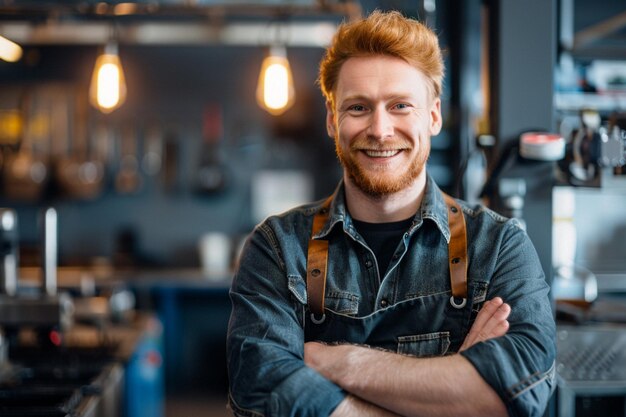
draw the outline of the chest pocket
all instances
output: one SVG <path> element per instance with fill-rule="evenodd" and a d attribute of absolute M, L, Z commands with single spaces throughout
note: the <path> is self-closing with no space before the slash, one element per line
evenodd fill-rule
<path fill-rule="evenodd" d="M 444 356 L 447 353 L 451 343 L 450 340 L 450 332 L 444 331 L 425 334 L 405 336 L 399 336 L 397 339 L 398 344 L 397 349 L 397 353 L 407 355 L 422 357 Z"/>
<path fill-rule="evenodd" d="M 359 298 L 357 295 L 343 291 L 329 291 L 325 297 L 325 308 L 326 308 L 339 314 L 354 316 L 358 313 L 359 303 Z"/>

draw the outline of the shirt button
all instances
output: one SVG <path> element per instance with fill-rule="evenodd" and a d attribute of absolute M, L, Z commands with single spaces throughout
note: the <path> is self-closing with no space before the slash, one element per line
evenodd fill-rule
<path fill-rule="evenodd" d="M 393 260 L 397 260 L 400 256 L 401 255 L 395 254 L 394 254 L 392 258 Z"/>
<path fill-rule="evenodd" d="M 374 263 L 370 260 L 366 260 L 365 265 L 367 268 L 371 268 L 373 264 Z"/>
<path fill-rule="evenodd" d="M 387 307 L 388 303 L 389 302 L 385 299 L 382 299 L 380 303 L 381 307 Z"/>

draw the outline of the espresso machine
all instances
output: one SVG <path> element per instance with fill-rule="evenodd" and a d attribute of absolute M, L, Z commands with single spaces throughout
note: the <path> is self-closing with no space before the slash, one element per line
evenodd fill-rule
<path fill-rule="evenodd" d="M 554 275 L 552 290 L 556 303 L 557 321 L 557 334 L 558 416 L 586 417 L 600 415 L 626 417 L 626 301 L 623 296 L 626 289 L 626 250 L 621 233 L 626 227 L 623 210 L 626 198 L 626 119 L 623 114 L 613 113 L 607 117 L 593 110 L 583 109 L 578 113 L 578 121 L 573 117 L 562 122 L 562 134 L 567 144 L 565 157 L 557 163 L 556 184 L 553 190 L 553 253 Z"/>
<path fill-rule="evenodd" d="M 558 379 L 555 410 L 557 417 L 626 416 L 626 299 L 626 249 L 623 238 L 626 227 L 624 212 L 626 204 L 626 117 L 615 114 L 606 118 L 591 110 L 582 110 L 578 116 L 567 120 L 567 128 L 557 133 L 530 130 L 523 132 L 503 150 L 483 190 L 482 196 L 487 198 L 492 208 L 508 217 L 516 217 L 522 226 L 536 227 L 536 217 L 527 208 L 528 182 L 543 180 L 548 195 L 552 194 L 552 265 L 550 282 L 557 320 L 557 353 L 556 368 Z"/>
<path fill-rule="evenodd" d="M 56 261 L 57 215 L 55 209 L 49 207 L 42 215 L 42 238 L 43 242 L 42 249 L 43 278 L 41 288 L 32 294 L 18 292 L 19 286 L 19 244 L 16 212 L 11 209 L 0 209 L 0 329 L 4 330 L 5 336 L 10 340 L 10 336 L 19 330 L 28 327 L 40 333 L 56 332 L 60 334 L 70 326 L 72 321 L 73 304 L 71 298 L 66 294 L 57 292 Z"/>
<path fill-rule="evenodd" d="M 54 208 L 46 209 L 41 215 L 42 243 L 42 280 L 39 288 L 20 288 L 18 222 L 16 211 L 2 207 L 0 211 L 0 391 L 0 415 L 5 416 L 114 416 L 119 415 L 123 372 L 120 364 L 113 362 L 113 345 L 100 343 L 96 346 L 76 347 L 64 342 L 65 335 L 73 325 L 74 303 L 69 294 L 57 291 L 57 214 Z"/>

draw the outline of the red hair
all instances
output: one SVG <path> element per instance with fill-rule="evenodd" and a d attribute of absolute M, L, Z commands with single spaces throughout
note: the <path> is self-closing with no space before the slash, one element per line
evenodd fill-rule
<path fill-rule="evenodd" d="M 437 36 L 432 30 L 423 24 L 413 19 L 407 18 L 397 11 L 383 12 L 376 10 L 367 17 L 360 20 L 341 24 L 333 38 L 332 42 L 320 64 L 318 83 L 327 101 L 334 105 L 334 92 L 341 67 L 345 61 L 352 57 L 374 55 L 385 55 L 397 57 L 402 59 L 423 73 L 431 83 L 433 97 L 439 97 L 441 93 L 444 70 L 442 55 Z"/>

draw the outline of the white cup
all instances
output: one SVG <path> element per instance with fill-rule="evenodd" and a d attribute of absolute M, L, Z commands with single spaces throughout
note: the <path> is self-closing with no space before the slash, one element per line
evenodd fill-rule
<path fill-rule="evenodd" d="M 219 232 L 212 232 L 202 235 L 199 241 L 199 251 L 201 266 L 203 271 L 208 277 L 218 279 L 226 278 L 230 271 L 230 267 L 232 243 L 230 238 L 227 234 Z"/>

